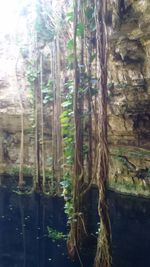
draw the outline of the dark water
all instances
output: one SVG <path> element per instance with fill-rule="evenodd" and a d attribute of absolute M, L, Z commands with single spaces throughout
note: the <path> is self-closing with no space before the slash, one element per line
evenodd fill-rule
<path fill-rule="evenodd" d="M 130 197 L 120 196 L 113 193 L 110 197 L 109 203 L 110 207 L 111 220 L 113 235 L 113 243 L 114 267 L 150 267 L 150 200 L 138 199 L 135 197 Z"/>
<path fill-rule="evenodd" d="M 25 195 L 20 196 L 1 187 L 0 192 L 0 267 L 79 267 L 80 265 L 79 261 L 73 262 L 68 259 L 66 248 L 65 241 L 57 241 L 53 242 L 47 235 L 47 226 L 57 229 L 59 231 L 66 233 L 66 218 L 63 211 L 63 200 L 58 198 L 47 198 L 34 194 L 29 196 Z M 146 200 L 120 196 L 114 193 L 109 193 L 109 204 L 111 216 L 113 239 L 113 267 L 150 267 L 150 201 Z M 88 229 L 92 234 L 87 247 L 83 254 L 83 262 L 85 267 L 92 267 L 92 259 L 90 252 L 96 240 L 93 234 L 95 234 L 97 222 L 96 199 L 96 193 L 94 190 L 88 197 L 88 203 L 90 203 L 88 215 L 90 219 L 90 223 Z"/>

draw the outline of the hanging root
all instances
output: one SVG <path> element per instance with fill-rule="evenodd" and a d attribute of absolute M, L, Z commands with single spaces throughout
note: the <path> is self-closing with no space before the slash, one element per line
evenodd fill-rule
<path fill-rule="evenodd" d="M 75 256 L 75 252 L 77 249 L 77 247 L 81 248 L 81 244 L 83 240 L 83 235 L 88 235 L 88 232 L 87 234 L 85 223 L 81 213 L 78 213 L 74 214 L 74 217 L 70 225 L 71 225 L 71 228 L 68 236 L 67 245 L 68 253 L 71 259 L 73 259 Z"/>
<path fill-rule="evenodd" d="M 68 237 L 67 244 L 67 248 L 69 257 L 73 260 L 74 260 L 76 255 L 77 255 L 78 258 L 80 263 L 80 266 L 83 267 L 83 265 L 79 252 L 76 242 L 76 230 L 77 232 L 76 226 L 76 222 L 72 222 L 71 227 L 71 229 Z"/>
<path fill-rule="evenodd" d="M 84 219 L 83 219 L 81 214 L 79 212 L 79 215 L 78 215 L 81 221 L 83 229 L 84 234 L 87 236 L 88 236 L 88 233 L 87 233 L 85 224 Z"/>
<path fill-rule="evenodd" d="M 68 237 L 67 244 L 67 249 L 69 257 L 73 260 L 74 260 L 75 256 L 76 248 L 75 250 L 76 245 L 75 244 L 74 239 L 73 239 L 70 237 Z"/>
<path fill-rule="evenodd" d="M 101 223 L 100 228 L 99 234 L 97 242 L 97 248 L 96 255 L 94 263 L 94 267 L 110 267 L 112 263 L 112 259 L 110 255 L 110 245 L 108 241 L 107 234 L 107 232 L 103 223 Z"/>
<path fill-rule="evenodd" d="M 112 266 L 111 247 L 111 227 L 108 210 L 107 201 L 106 196 L 105 187 L 102 186 L 100 191 L 99 192 L 99 199 L 98 212 L 101 220 L 100 225 L 97 242 L 97 249 L 94 263 L 94 267 L 110 267 Z"/>
<path fill-rule="evenodd" d="M 77 236 L 76 221 L 74 220 L 72 220 L 70 224 L 70 231 L 68 235 L 67 242 L 67 248 L 69 257 L 73 260 L 74 260 L 76 252 L 76 234 Z"/>

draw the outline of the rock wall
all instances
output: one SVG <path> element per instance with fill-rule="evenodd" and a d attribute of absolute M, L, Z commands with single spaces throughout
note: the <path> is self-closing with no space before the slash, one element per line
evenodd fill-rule
<path fill-rule="evenodd" d="M 34 123 L 33 116 L 33 100 L 31 92 L 31 86 L 28 80 L 27 76 L 30 57 L 29 40 L 22 40 L 22 44 L 17 44 L 16 39 L 12 34 L 0 36 L 0 63 L 1 61 L 0 70 L 0 173 L 18 173 L 20 160 L 21 132 L 21 117 L 23 112 L 24 124 L 24 172 L 26 175 L 33 173 L 33 170 L 35 158 L 34 154 L 35 144 Z M 45 122 L 44 123 L 45 154 L 45 161 L 49 163 L 52 151 L 50 113 L 50 109 L 47 109 L 44 115 Z M 49 66 L 46 60 L 48 57 L 44 60 L 45 66 L 44 64 L 45 78 L 49 73 Z M 47 52 L 45 47 L 45 54 L 47 57 Z"/>
<path fill-rule="evenodd" d="M 30 104 L 28 87 L 26 82 L 25 73 L 25 66 L 24 61 L 20 54 L 19 49 L 13 36 L 11 35 L 3 35 L 0 40 L 0 99 L 0 172 L 9 172 L 9 170 L 13 164 L 18 165 L 20 160 L 20 148 L 21 126 L 21 103 L 23 107 L 24 119 L 24 132 L 29 134 L 30 126 L 30 122 L 29 117 L 31 113 L 31 109 Z M 29 160 L 33 164 L 33 143 L 31 135 L 25 134 L 24 144 L 25 148 L 25 161 L 27 164 Z"/>
<path fill-rule="evenodd" d="M 150 66 L 150 1 L 148 0 L 141 1 L 131 0 L 113 0 L 109 2 L 109 57 L 109 136 L 111 147 L 111 152 L 112 156 L 111 161 L 111 177 L 116 179 L 118 176 L 123 179 L 130 179 L 137 176 L 137 170 L 142 172 L 145 168 L 145 177 L 150 177 L 150 74 L 149 70 Z"/>

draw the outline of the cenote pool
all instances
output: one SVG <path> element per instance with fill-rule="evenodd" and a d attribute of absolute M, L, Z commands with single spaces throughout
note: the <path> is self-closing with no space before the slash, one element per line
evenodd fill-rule
<path fill-rule="evenodd" d="M 19 195 L 5 188 L 0 188 L 0 267 L 80 267 L 79 260 L 73 262 L 68 258 L 65 241 L 59 240 L 54 242 L 48 237 L 47 226 L 55 229 L 66 234 L 67 231 L 66 222 L 66 217 L 63 210 L 63 199 L 55 197 L 45 197 L 37 194 L 25 195 Z M 111 218 L 113 238 L 113 267 L 150 267 L 150 201 L 145 199 L 139 199 L 132 197 L 122 196 L 116 193 L 109 192 L 109 206 Z M 97 226 L 97 222 L 98 218 L 96 210 L 96 192 L 94 189 L 87 197 L 92 201 L 88 201 L 90 207 L 87 215 L 90 219 L 90 223 L 88 229 L 91 233 L 91 237 L 88 241 L 88 246 L 84 250 L 82 254 L 83 263 L 85 267 L 92 267 L 94 247 L 96 241 L 95 234 Z"/>

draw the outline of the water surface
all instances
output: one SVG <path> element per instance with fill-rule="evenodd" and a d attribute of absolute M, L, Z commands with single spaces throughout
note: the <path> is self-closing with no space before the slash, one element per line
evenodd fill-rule
<path fill-rule="evenodd" d="M 63 200 L 57 197 L 51 198 L 41 196 L 36 194 L 28 195 L 18 195 L 14 192 L 10 191 L 5 188 L 0 188 L 0 267 L 80 267 L 78 259 L 74 263 L 68 258 L 65 241 L 59 240 L 54 242 L 47 236 L 47 226 L 54 228 L 63 233 L 67 233 L 66 221 L 66 217 L 63 210 Z M 121 196 L 115 193 L 109 193 L 109 206 L 111 218 L 113 238 L 113 267 L 150 267 L 150 201 L 148 200 Z M 91 234 L 86 247 L 83 253 L 83 262 L 85 267 L 92 267 L 92 255 L 95 242 L 96 242 L 95 233 L 97 229 L 97 220 L 98 220 L 96 204 L 97 194 L 94 189 L 88 196 L 87 201 L 89 208 L 87 215 L 90 219 L 89 220 L 88 230 Z"/>

